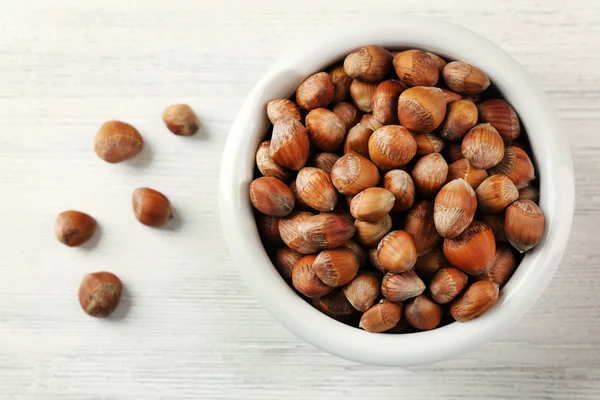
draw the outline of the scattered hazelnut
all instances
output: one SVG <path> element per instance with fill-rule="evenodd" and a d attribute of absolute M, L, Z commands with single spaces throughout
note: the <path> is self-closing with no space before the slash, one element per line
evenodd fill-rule
<path fill-rule="evenodd" d="M 465 158 L 455 161 L 448 166 L 448 173 L 447 182 L 457 179 L 464 179 L 475 191 L 483 181 L 489 177 L 488 173 L 485 169 L 481 169 L 473 167 L 468 160 L 464 159 Z"/>
<path fill-rule="evenodd" d="M 401 318 L 402 309 L 401 305 L 386 301 L 383 301 L 374 305 L 363 314 L 360 320 L 359 327 L 369 332 L 378 333 L 387 331 L 397 325 Z"/>
<path fill-rule="evenodd" d="M 381 291 L 384 297 L 385 297 L 392 302 L 399 303 L 419 295 L 425 290 L 425 285 L 423 282 L 414 271 L 411 269 L 401 273 L 387 273 L 383 278 Z"/>
<path fill-rule="evenodd" d="M 387 215 L 380 220 L 373 223 L 359 220 L 354 220 L 354 225 L 356 229 L 356 240 L 364 246 L 376 246 L 382 238 L 390 231 L 392 224 L 391 216 Z"/>
<path fill-rule="evenodd" d="M 434 223 L 439 234 L 445 238 L 454 238 L 464 231 L 472 222 L 477 206 L 477 201 L 475 192 L 469 184 L 464 179 L 457 179 L 448 183 L 440 190 L 435 199 L 434 208 Z"/>
<path fill-rule="evenodd" d="M 313 255 L 306 255 L 296 263 L 292 270 L 292 281 L 293 287 L 305 296 L 309 298 L 315 298 L 323 296 L 332 291 L 333 289 L 320 280 L 313 269 L 313 264 L 317 256 Z"/>
<path fill-rule="evenodd" d="M 512 249 L 506 244 L 501 243 L 497 244 L 495 257 L 492 266 L 481 278 L 490 280 L 500 287 L 504 286 L 511 276 L 516 267 L 516 259 Z"/>
<path fill-rule="evenodd" d="M 332 110 L 342 121 L 347 131 L 358 124 L 363 115 L 361 111 L 356 108 L 352 103 L 346 102 L 340 102 L 335 105 Z"/>
<path fill-rule="evenodd" d="M 302 254 L 312 254 L 318 252 L 319 249 L 316 243 L 314 243 L 306 238 L 301 228 L 302 223 L 306 221 L 314 215 L 312 213 L 305 211 L 301 211 L 299 212 L 295 212 L 279 220 L 279 230 L 281 238 L 288 247 Z"/>
<path fill-rule="evenodd" d="M 268 176 L 276 178 L 284 181 L 288 179 L 290 174 L 288 170 L 280 166 L 274 162 L 270 155 L 270 140 L 266 140 L 260 144 L 256 154 L 256 163 L 259 170 L 263 176 Z"/>
<path fill-rule="evenodd" d="M 417 273 L 422 279 L 426 281 L 430 281 L 439 270 L 443 268 L 451 267 L 451 265 L 446 259 L 444 255 L 441 247 L 436 247 L 436 248 L 423 255 L 418 257 L 414 268 Z"/>
<path fill-rule="evenodd" d="M 450 90 L 445 88 L 440 88 L 445 99 L 447 104 L 449 104 L 455 101 L 461 100 L 462 96 L 461 95 Z"/>
<path fill-rule="evenodd" d="M 432 153 L 419 159 L 413 168 L 411 175 L 413 179 L 416 189 L 420 194 L 426 197 L 431 197 L 435 195 L 446 182 L 448 170 L 448 166 L 442 155 L 438 153 Z"/>
<path fill-rule="evenodd" d="M 139 222 L 145 225 L 153 227 L 159 227 L 167 223 L 173 216 L 171 204 L 167 197 L 155 190 L 148 188 L 138 188 L 133 193 L 132 202 L 134 213 Z M 276 180 L 275 178 L 258 178 L 261 179 L 271 179 Z M 289 190 L 285 184 L 281 183 L 287 190 Z M 293 201 L 290 210 L 293 208 Z M 252 197 L 252 188 L 251 190 L 251 199 Z"/>
<path fill-rule="evenodd" d="M 69 210 L 61 213 L 58 216 L 55 223 L 55 234 L 57 239 L 62 243 L 70 247 L 78 246 L 84 243 L 92 237 L 96 228 L 96 220 L 87 214 L 81 212 Z"/>
<path fill-rule="evenodd" d="M 466 273 L 472 275 L 481 275 L 488 271 L 491 267 L 495 256 L 496 248 L 496 244 L 493 233 L 490 227 L 485 224 L 478 221 L 473 221 L 473 223 L 456 238 L 448 239 L 444 239 L 443 249 L 445 257 L 452 265 Z"/>
<path fill-rule="evenodd" d="M 395 273 L 401 273 L 413 268 L 417 258 L 417 251 L 414 240 L 410 234 L 401 230 L 397 230 L 389 233 L 381 239 L 377 247 L 377 259 L 380 265 L 387 271 Z"/>
<path fill-rule="evenodd" d="M 316 108 L 309 112 L 306 118 L 306 124 L 311 142 L 320 149 L 324 151 L 337 151 L 343 145 L 346 133 L 346 129 L 344 123 L 338 115 L 328 109 L 322 108 Z"/>
<path fill-rule="evenodd" d="M 467 284 L 468 280 L 468 276 L 461 271 L 455 268 L 442 268 L 434 276 L 429 286 L 429 290 L 434 300 L 439 304 L 446 304 L 452 301 L 460 294 Z"/>
<path fill-rule="evenodd" d="M 96 317 L 109 317 L 117 307 L 120 301 L 123 285 L 117 276 L 109 272 L 97 272 L 95 273 L 86 274 L 83 278 L 79 288 L 79 301 L 82 308 L 88 315 Z"/>
<path fill-rule="evenodd" d="M 491 99 L 483 102 L 477 106 L 481 122 L 490 123 L 498 132 L 505 141 L 510 141 L 516 139 L 520 134 L 520 125 L 518 117 L 513 108 L 505 100 L 499 99 Z"/>
<path fill-rule="evenodd" d="M 468 159 L 471 164 L 477 168 L 486 169 L 493 167 L 502 161 L 504 154 L 504 144 L 498 132 L 489 124 L 479 124 L 472 128 L 463 139 L 461 149 L 464 158 Z"/>
<path fill-rule="evenodd" d="M 327 213 L 323 213 L 318 215 L 312 216 L 301 222 L 299 229 L 304 238 L 310 243 L 315 245 L 317 249 L 333 249 L 342 245 L 354 236 L 356 230 L 354 226 L 350 221 L 335 214 Z"/>
<path fill-rule="evenodd" d="M 375 222 L 379 220 L 389 213 L 393 206 L 395 201 L 394 195 L 386 189 L 377 187 L 365 189 L 353 197 L 350 206 L 350 211 L 353 217 L 357 219 L 369 222 Z"/>
<path fill-rule="evenodd" d="M 380 83 L 372 97 L 372 116 L 385 125 L 397 125 L 399 121 L 397 116 L 398 102 L 399 96 L 404 89 L 404 85 L 399 80 L 388 80 Z"/>
<path fill-rule="evenodd" d="M 359 122 L 363 125 L 369 128 L 374 131 L 382 127 L 384 125 L 376 119 L 373 115 L 374 114 L 364 114 Z"/>
<path fill-rule="evenodd" d="M 489 169 L 490 174 L 504 174 L 514 183 L 517 189 L 522 189 L 528 186 L 531 181 L 535 179 L 535 172 L 533 164 L 525 151 L 517 147 L 511 146 L 505 148 L 504 156 L 500 163 Z"/>
<path fill-rule="evenodd" d="M 330 175 L 326 172 L 318 168 L 310 167 L 304 167 L 299 172 L 296 179 L 296 183 L 298 194 L 308 206 L 316 210 L 325 212 L 333 210 L 337 204 L 338 196 L 336 191 L 332 183 Z"/>
<path fill-rule="evenodd" d="M 372 272 L 366 271 L 361 271 L 343 288 L 343 292 L 350 303 L 355 309 L 361 312 L 365 312 L 367 310 L 374 304 L 375 304 L 380 294 L 381 281 Z"/>
<path fill-rule="evenodd" d="M 391 210 L 395 212 L 405 212 L 413 206 L 415 195 L 415 187 L 412 179 L 406 171 L 400 170 L 391 170 L 384 175 L 383 182 L 383 187 L 393 194 L 395 201 Z"/>
<path fill-rule="evenodd" d="M 197 116 L 189 105 L 185 104 L 176 104 L 168 107 L 164 110 L 162 117 L 168 129 L 176 135 L 183 136 L 190 136 L 195 134 L 199 130 L 200 122 Z"/>
<path fill-rule="evenodd" d="M 314 156 L 312 163 L 313 166 L 322 170 L 329 174 L 330 174 L 334 164 L 341 157 L 334 153 L 325 152 L 323 153 L 319 153 Z"/>
<path fill-rule="evenodd" d="M 334 92 L 332 102 L 334 103 L 338 103 L 346 101 L 349 97 L 349 92 L 351 83 L 353 79 L 345 72 L 343 65 L 338 65 L 330 70 L 329 73 L 331 77 L 334 88 Z"/>
<path fill-rule="evenodd" d="M 287 247 L 282 248 L 278 249 L 275 255 L 275 266 L 278 271 L 285 280 L 291 281 L 292 277 L 292 272 L 293 268 L 298 261 L 303 257 L 303 255 Z"/>
<path fill-rule="evenodd" d="M 379 181 L 380 177 L 377 167 L 368 159 L 355 153 L 348 153 L 341 157 L 334 165 L 331 172 L 331 176 L 333 184 L 340 193 L 353 196 L 365 189 L 371 187 L 376 186 Z"/>
<path fill-rule="evenodd" d="M 108 121 L 102 125 L 95 138 L 95 151 L 100 158 L 110 163 L 117 163 L 134 157 L 141 152 L 144 143 L 142 138 L 138 131 L 132 125 L 118 121 Z"/>
<path fill-rule="evenodd" d="M 344 154 L 354 152 L 364 157 L 369 157 L 369 148 L 368 146 L 369 140 L 373 133 L 373 130 L 367 126 L 362 124 L 363 123 L 359 123 L 353 127 L 349 130 L 345 140 L 344 149 Z"/>
<path fill-rule="evenodd" d="M 312 299 L 313 306 L 320 311 L 330 317 L 344 323 L 352 323 L 358 320 L 358 314 L 346 297 L 341 289 L 336 289 L 331 292 L 321 297 Z"/>
<path fill-rule="evenodd" d="M 426 330 L 431 330 L 435 328 L 440 324 L 442 317 L 442 308 L 437 303 L 433 301 L 426 294 L 422 294 L 407 302 L 404 308 L 404 317 L 409 324 L 415 328 L 423 331 Z"/>
<path fill-rule="evenodd" d="M 319 279 L 329 286 L 334 287 L 339 287 L 345 285 L 353 279 L 358 271 L 359 267 L 359 261 L 355 253 L 347 249 L 333 249 L 331 250 L 324 250 L 318 254 L 317 258 L 313 262 L 312 267 Z"/>
<path fill-rule="evenodd" d="M 436 135 L 432 134 L 414 134 L 413 137 L 417 145 L 417 155 L 427 155 L 433 153 L 439 153 L 443 150 L 444 146 L 444 141 Z"/>
<path fill-rule="evenodd" d="M 467 100 L 458 100 L 448 104 L 447 109 L 446 116 L 440 127 L 440 136 L 447 140 L 456 140 L 460 139 L 472 128 L 477 124 L 478 118 L 478 110 L 475 104 Z"/>
<path fill-rule="evenodd" d="M 476 191 L 478 205 L 481 210 L 487 213 L 500 213 L 509 205 L 514 201 L 518 199 L 518 191 L 513 182 L 505 175 L 492 175 L 483 181 L 479 186 Z"/>
<path fill-rule="evenodd" d="M 434 205 L 431 201 L 422 200 L 415 204 L 408 213 L 404 222 L 404 231 L 408 232 L 413 237 L 418 255 L 421 256 L 432 250 L 440 244 L 442 239 L 435 226 L 434 221 Z"/>

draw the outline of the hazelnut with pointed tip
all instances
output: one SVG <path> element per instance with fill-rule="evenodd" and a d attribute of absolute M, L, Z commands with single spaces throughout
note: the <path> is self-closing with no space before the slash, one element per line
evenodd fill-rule
<path fill-rule="evenodd" d="M 415 187 L 412 179 L 406 171 L 400 170 L 391 170 L 384 175 L 383 182 L 383 187 L 393 194 L 395 201 L 391 211 L 398 212 L 406 211 L 413 206 L 415 195 Z"/>
<path fill-rule="evenodd" d="M 369 149 L 368 145 L 370 138 L 373 134 L 373 130 L 367 126 L 362 124 L 363 123 L 359 123 L 353 127 L 349 130 L 345 140 L 344 147 L 344 154 L 354 152 L 364 157 L 369 157 Z"/>
<path fill-rule="evenodd" d="M 486 74 L 478 68 L 463 62 L 455 61 L 447 64 L 443 70 L 443 77 L 445 82 L 449 89 L 460 94 L 471 95 L 481 93 L 489 87 L 490 82 Z"/>
<path fill-rule="evenodd" d="M 316 108 L 309 112 L 306 118 L 306 125 L 308 129 L 310 140 L 315 146 L 324 151 L 337 151 L 343 145 L 346 133 L 346 129 L 344 124 L 340 117 L 333 112 L 325 108 Z"/>
<path fill-rule="evenodd" d="M 307 129 L 298 121 L 291 118 L 288 117 L 277 120 L 274 126 L 270 146 L 270 156 L 275 163 L 281 166 L 294 170 L 298 170 L 304 166 L 308 160 L 310 143 Z"/>
<path fill-rule="evenodd" d="M 496 242 L 491 228 L 485 224 L 478 221 L 473 221 L 473 223 L 458 236 L 454 238 L 444 240 L 443 249 L 446 259 L 455 267 L 470 275 L 481 275 L 488 271 L 492 266 L 496 250 Z"/>
<path fill-rule="evenodd" d="M 411 326 L 422 331 L 435 329 L 440 324 L 443 312 L 441 307 L 428 296 L 425 294 L 421 294 L 405 304 L 404 309 L 404 317 Z"/>
<path fill-rule="evenodd" d="M 414 134 L 413 137 L 417 144 L 417 155 L 427 155 L 433 153 L 439 153 L 443 150 L 444 146 L 444 140 L 433 134 Z"/>
<path fill-rule="evenodd" d="M 123 286 L 121 282 L 117 276 L 109 272 L 97 272 L 88 274 L 84 276 L 79 288 L 79 301 L 82 308 L 88 315 L 95 317 L 107 317 L 112 314 L 119 304 L 122 292 Z"/>
<path fill-rule="evenodd" d="M 415 204 L 411 209 L 407 215 L 404 222 L 404 231 L 408 232 L 413 237 L 418 255 L 421 256 L 432 250 L 440 244 L 442 239 L 435 226 L 434 221 L 434 205 L 431 201 L 422 200 Z"/>
<path fill-rule="evenodd" d="M 327 285 L 318 278 L 313 268 L 313 264 L 317 256 L 313 255 L 307 255 L 298 261 L 293 268 L 292 273 L 292 281 L 293 287 L 305 296 L 309 298 L 315 298 L 323 296 L 332 291 L 334 289 Z"/>
<path fill-rule="evenodd" d="M 504 144 L 500 136 L 493 126 L 489 124 L 479 124 L 472 128 L 463 139 L 461 146 L 461 151 L 464 156 L 475 168 L 488 169 L 495 166 L 502 161 L 504 154 Z"/>
<path fill-rule="evenodd" d="M 417 256 L 417 251 L 414 240 L 410 234 L 401 230 L 397 230 L 389 233 L 381 239 L 377 247 L 377 259 L 380 265 L 387 271 L 397 273 L 401 273 L 413 268 L 416 262 Z"/>
<path fill-rule="evenodd" d="M 340 193 L 353 196 L 367 188 L 376 186 L 379 181 L 380 177 L 377 167 L 368 159 L 356 153 L 348 153 L 341 157 L 334 165 L 331 172 L 331 176 L 333 184 Z"/>
<path fill-rule="evenodd" d="M 295 204 L 294 196 L 290 188 L 281 181 L 272 177 L 260 177 L 251 182 L 249 191 L 252 205 L 263 214 L 275 217 L 283 217 L 291 213 Z M 156 201 L 158 206 L 165 208 L 160 216 L 165 218 L 155 221 L 162 222 L 160 225 L 164 224 L 170 217 L 170 204 L 168 213 L 165 211 L 168 204 L 166 197 L 159 202 L 160 196 L 164 197 L 158 192 L 141 189 L 137 189 L 134 193 L 134 210 L 136 210 L 136 216 L 144 212 L 141 207 L 144 206 L 142 195 L 147 195 L 146 203 L 150 211 L 152 204 L 147 203 L 150 201 Z M 153 212 L 159 215 L 159 210 Z M 141 219 L 140 222 L 145 223 Z"/>
<path fill-rule="evenodd" d="M 467 100 L 458 100 L 448 104 L 445 118 L 440 127 L 440 136 L 447 140 L 456 140 L 460 139 L 472 128 L 477 124 L 478 118 L 478 113 L 477 106 L 473 103 Z"/>
<path fill-rule="evenodd" d="M 402 310 L 402 305 L 386 301 L 381 301 L 381 302 L 370 307 L 362 316 L 360 320 L 359 327 L 368 332 L 377 333 L 384 332 L 391 329 L 397 325 L 401 318 Z"/>
<path fill-rule="evenodd" d="M 497 302 L 499 293 L 498 285 L 488 280 L 482 280 L 473 283 L 465 292 L 462 296 L 451 305 L 450 310 L 452 317 L 459 322 L 466 322 L 474 319 L 484 314 Z"/>
<path fill-rule="evenodd" d="M 353 197 L 350 206 L 350 211 L 353 217 L 357 219 L 369 222 L 375 222 L 379 220 L 389 213 L 393 206 L 395 201 L 394 195 L 386 189 L 377 187 L 365 189 Z"/>
<path fill-rule="evenodd" d="M 165 109 L 162 116 L 164 122 L 169 130 L 174 134 L 180 136 L 191 136 L 198 132 L 200 126 L 200 122 L 197 116 L 189 105 L 185 104 L 177 104 L 169 106 Z"/>
<path fill-rule="evenodd" d="M 419 295 L 425 290 L 425 284 L 412 269 L 402 273 L 387 273 L 383 278 L 381 291 L 384 297 L 385 297 L 392 302 L 399 303 Z"/>
<path fill-rule="evenodd" d="M 392 57 L 388 50 L 378 45 L 368 45 L 362 47 L 347 55 L 344 61 L 344 70 L 349 76 L 360 81 L 373 83 L 382 81 L 388 75 L 392 68 Z"/>
<path fill-rule="evenodd" d="M 339 103 L 345 101 L 349 98 L 349 94 L 350 86 L 353 80 L 345 71 L 343 65 L 337 65 L 329 71 L 332 81 L 334 88 L 334 92 L 332 102 L 335 103 Z"/>
<path fill-rule="evenodd" d="M 388 80 L 380 83 L 377 88 L 372 98 L 372 112 L 374 117 L 380 122 L 385 125 L 397 125 L 399 121 L 397 116 L 398 100 L 400 95 L 404 89 L 404 85 L 399 80 Z"/>
<path fill-rule="evenodd" d="M 343 123 L 347 131 L 358 124 L 363 115 L 352 103 L 346 102 L 340 102 L 335 105 L 332 110 L 340 119 Z"/>
<path fill-rule="evenodd" d="M 352 280 L 358 271 L 359 267 L 359 261 L 357 256 L 351 250 L 345 249 L 333 249 L 331 250 L 325 250 L 319 253 L 317 257 L 313 262 L 312 267 L 319 279 L 329 286 L 334 287 L 343 286 Z"/>
<path fill-rule="evenodd" d="M 542 211 L 537 204 L 530 200 L 517 200 L 507 208 L 505 216 L 505 232 L 509 242 L 515 248 L 522 253 L 536 246 L 540 241 L 544 233 L 545 219 Z"/>
<path fill-rule="evenodd" d="M 318 108 L 326 107 L 333 100 L 334 92 L 334 86 L 331 76 L 325 72 L 320 72 L 310 76 L 303 82 L 299 86 L 296 91 L 296 103 L 302 108 L 308 111 Z"/>
<path fill-rule="evenodd" d="M 353 222 L 356 229 L 356 240 L 364 246 L 376 246 L 382 238 L 390 231 L 392 224 L 391 218 L 388 214 L 380 220 L 373 223 L 357 220 Z"/>
<path fill-rule="evenodd" d="M 377 300 L 379 298 L 380 292 L 381 281 L 376 277 L 374 273 L 367 271 L 360 271 L 343 289 L 344 294 L 352 306 L 357 310 L 361 312 L 367 311 Z"/>
<path fill-rule="evenodd" d="M 296 179 L 297 192 L 304 202 L 310 207 L 316 210 L 324 212 L 331 211 L 335 208 L 338 200 L 337 192 L 332 183 L 330 175 L 326 172 L 318 168 L 312 167 L 304 167 L 299 172 Z"/>
<path fill-rule="evenodd" d="M 389 170 L 401 167 L 409 163 L 416 154 L 417 147 L 416 142 L 413 137 L 407 129 L 401 126 L 395 125 L 387 125 L 376 130 L 371 136 L 368 144 L 371 161 L 381 170 Z"/>
<path fill-rule="evenodd" d="M 490 99 L 478 104 L 477 108 L 478 108 L 480 120 L 485 123 L 490 123 L 498 132 L 505 141 L 511 141 L 517 138 L 520 134 L 520 124 L 519 119 L 516 113 L 509 103 L 501 99 Z"/>
<path fill-rule="evenodd" d="M 446 113 L 446 101 L 441 90 L 439 88 L 420 86 L 416 86 L 403 91 L 398 102 L 398 115 L 401 125 L 410 131 L 416 133 L 429 133 L 436 129 L 442 122 Z"/>
<path fill-rule="evenodd" d="M 433 86 L 437 83 L 439 76 L 439 70 L 435 60 L 428 54 L 421 50 L 411 49 L 399 53 L 394 57 L 393 64 L 399 79 L 407 86 Z"/>
<path fill-rule="evenodd" d="M 450 182 L 456 179 L 464 179 L 475 191 L 483 181 L 489 177 L 488 173 L 485 169 L 481 169 L 473 167 L 468 160 L 464 159 L 460 159 L 451 163 L 448 167 L 448 171 L 447 182 Z"/>
<path fill-rule="evenodd" d="M 288 179 L 290 174 L 286 168 L 282 167 L 274 162 L 270 155 L 270 140 L 266 140 L 260 144 L 256 154 L 256 163 L 258 168 L 260 172 L 263 176 L 268 176 L 276 178 L 284 181 Z"/>
<path fill-rule="evenodd" d="M 519 193 L 513 182 L 505 175 L 492 175 L 480 184 L 476 191 L 478 205 L 481 210 L 487 213 L 499 213 L 501 212 L 514 201 L 518 199 Z"/>
<path fill-rule="evenodd" d="M 411 175 L 417 190 L 421 195 L 428 197 L 434 196 L 446 182 L 448 170 L 448 165 L 441 154 L 437 153 L 433 153 L 420 158 L 413 168 Z"/>
<path fill-rule="evenodd" d="M 446 304 L 452 301 L 460 294 L 467 284 L 468 280 L 468 276 L 463 272 L 455 268 L 442 268 L 434 276 L 429 286 L 429 290 L 434 300 L 439 304 Z"/>
<path fill-rule="evenodd" d="M 95 231 L 97 223 L 95 219 L 88 215 L 82 212 L 69 210 L 59 214 L 55 222 L 55 234 L 57 239 L 62 243 L 70 247 L 78 246 L 84 243 L 92 237 Z"/>
<path fill-rule="evenodd" d="M 135 216 L 142 224 L 153 227 L 159 227 L 167 223 L 173 216 L 171 204 L 167 197 L 158 191 L 148 188 L 138 188 L 133 192 L 132 203 Z M 263 196 L 258 195 L 262 207 L 263 205 Z M 288 207 L 290 212 L 293 207 L 293 201 L 292 205 Z M 286 185 L 277 180 L 279 182 L 288 190 Z M 258 178 L 261 179 L 272 179 L 276 180 L 275 178 Z M 251 187 L 251 200 L 253 196 Z M 274 208 L 269 208 L 269 210 L 274 210 Z"/>
<path fill-rule="evenodd" d="M 436 196 L 434 206 L 434 223 L 439 234 L 445 238 L 454 238 L 464 231 L 472 222 L 477 206 L 477 201 L 475 192 L 469 184 L 464 179 L 456 179 L 446 184 Z"/>
<path fill-rule="evenodd" d="M 524 150 L 518 147 L 512 146 L 508 146 L 505 150 L 503 159 L 494 167 L 490 168 L 489 173 L 493 175 L 496 174 L 504 174 L 514 183 L 517 189 L 522 189 L 528 186 L 531 181 L 535 179 L 535 170 L 532 161 Z"/>
<path fill-rule="evenodd" d="M 141 134 L 131 125 L 120 121 L 112 120 L 104 123 L 100 128 L 95 138 L 94 148 L 97 155 L 104 160 L 110 163 L 116 163 L 130 159 L 134 157 L 141 152 L 144 143 Z"/>
<path fill-rule="evenodd" d="M 289 117 L 302 123 L 302 114 L 297 104 L 289 99 L 274 99 L 267 104 L 267 115 L 271 123 L 274 124 L 279 120 L 286 117 Z"/>
<path fill-rule="evenodd" d="M 283 278 L 288 281 L 291 281 L 292 277 L 292 270 L 295 265 L 303 256 L 302 254 L 295 251 L 287 247 L 284 247 L 277 250 L 275 254 L 275 266 L 278 271 Z"/>
<path fill-rule="evenodd" d="M 366 113 L 370 113 L 372 110 L 372 99 L 374 95 L 378 85 L 377 83 L 372 83 L 362 82 L 358 80 L 353 80 L 350 86 L 350 95 L 354 103 L 359 110 Z"/>

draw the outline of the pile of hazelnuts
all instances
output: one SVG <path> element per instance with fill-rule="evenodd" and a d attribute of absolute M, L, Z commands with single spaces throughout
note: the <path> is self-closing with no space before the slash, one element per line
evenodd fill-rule
<path fill-rule="evenodd" d="M 318 310 L 339 321 L 372 332 L 399 333 L 430 330 L 454 321 L 465 322 L 483 315 L 497 302 L 500 288 L 509 280 L 520 260 L 521 254 L 536 246 L 544 234 L 544 216 L 537 204 L 539 197 L 530 149 L 515 111 L 490 84 L 489 78 L 479 68 L 461 61 L 446 62 L 441 56 L 417 49 L 390 51 L 378 45 L 368 45 L 351 52 L 342 62 L 308 77 L 297 89 L 294 97 L 271 100 L 266 106 L 267 115 L 273 126 L 256 151 L 257 171 L 248 191 L 255 210 L 257 226 L 265 248 L 282 277 Z"/>

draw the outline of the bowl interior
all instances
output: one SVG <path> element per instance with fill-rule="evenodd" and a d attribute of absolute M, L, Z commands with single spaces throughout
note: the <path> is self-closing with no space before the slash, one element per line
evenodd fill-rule
<path fill-rule="evenodd" d="M 410 366 L 434 362 L 455 356 L 487 341 L 517 321 L 534 303 L 544 290 L 558 266 L 566 245 L 571 225 L 574 206 L 574 186 L 573 169 L 568 144 L 562 135 L 555 115 L 544 95 L 535 85 L 522 67 L 510 56 L 491 42 L 468 30 L 438 20 L 416 17 L 394 18 L 394 24 L 382 24 L 377 28 L 362 31 L 342 26 L 316 40 L 307 40 L 307 44 L 296 48 L 280 58 L 265 74 L 250 93 L 233 123 L 223 156 L 220 183 L 221 214 L 227 241 L 242 276 L 266 309 L 294 334 L 314 345 L 338 356 L 365 363 L 395 366 Z M 373 334 L 340 323 L 322 314 L 299 297 L 281 278 L 269 259 L 259 237 L 248 195 L 248 187 L 253 177 L 255 152 L 270 126 L 266 113 L 266 102 L 276 98 L 288 98 L 306 77 L 325 68 L 354 49 L 367 44 L 378 44 L 391 49 L 418 48 L 437 53 L 451 60 L 460 60 L 475 65 L 487 73 L 493 84 L 516 110 L 528 135 L 534 156 L 540 185 L 540 206 L 545 214 L 546 224 L 545 234 L 538 246 L 527 253 L 511 279 L 502 289 L 497 304 L 483 316 L 467 323 L 454 323 L 431 331 L 400 335 Z"/>

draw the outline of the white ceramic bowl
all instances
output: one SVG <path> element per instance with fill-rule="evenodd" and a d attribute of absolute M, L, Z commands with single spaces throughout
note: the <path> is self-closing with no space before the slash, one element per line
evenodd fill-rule
<path fill-rule="evenodd" d="M 251 91 L 232 125 L 223 155 L 220 180 L 220 202 L 222 221 L 226 239 L 235 263 L 246 282 L 265 308 L 282 324 L 300 338 L 328 352 L 347 359 L 370 364 L 393 366 L 412 366 L 436 362 L 456 356 L 490 340 L 519 320 L 541 295 L 551 279 L 564 253 L 571 227 L 574 208 L 574 178 L 569 146 L 562 133 L 553 109 L 527 73 L 513 58 L 493 43 L 466 29 L 438 20 L 409 16 L 394 19 L 394 24 L 373 26 L 362 31 L 351 27 L 339 27 L 321 35 L 318 40 L 307 41 L 304 46 L 291 49 L 270 68 Z M 501 291 L 497 304 L 481 318 L 465 323 L 454 323 L 431 331 L 401 335 L 375 334 L 342 324 L 319 312 L 297 295 L 282 279 L 267 256 L 258 234 L 248 193 L 249 184 L 253 177 L 255 152 L 270 125 L 266 115 L 266 103 L 272 99 L 289 97 L 305 78 L 339 60 L 354 49 L 366 44 L 378 44 L 391 49 L 418 48 L 432 51 L 451 60 L 461 60 L 481 68 L 516 110 L 528 134 L 535 157 L 540 185 L 540 205 L 545 214 L 546 226 L 544 237 L 535 249 L 527 253 L 513 276 Z"/>

